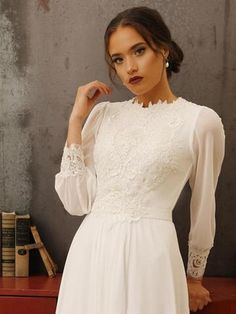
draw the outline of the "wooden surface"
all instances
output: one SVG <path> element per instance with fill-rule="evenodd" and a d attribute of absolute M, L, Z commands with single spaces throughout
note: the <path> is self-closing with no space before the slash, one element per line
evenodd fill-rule
<path fill-rule="evenodd" d="M 58 295 L 59 287 L 61 278 L 61 274 L 57 274 L 57 276 L 53 278 L 49 278 L 48 276 L 32 276 L 24 278 L 8 277 L 0 277 L 0 295 L 11 296 L 36 296 L 57 297 Z"/>
<path fill-rule="evenodd" d="M 50 278 L 47 276 L 31 276 L 27 278 L 5 277 L 0 277 L 0 313 L 3 314 L 54 314 L 56 309 L 57 298 L 61 279 L 61 274 L 57 274 L 56 278 Z"/>
<path fill-rule="evenodd" d="M 236 302 L 236 278 L 228 278 L 222 277 L 224 278 L 216 277 L 211 277 L 207 278 L 203 278 L 203 284 L 209 291 L 212 297 L 212 300 L 217 301 L 230 300 L 228 299 L 233 300 Z"/>
<path fill-rule="evenodd" d="M 0 313 L 3 314 L 55 314 L 56 306 L 56 298 L 48 297 L 30 297 L 23 296 L 19 297 L 15 296 L 8 297 L 10 296 L 5 296 L 1 297 L 0 295 Z"/>
<path fill-rule="evenodd" d="M 0 314 L 54 314 L 55 312 L 57 299 L 61 278 L 61 274 L 57 274 L 56 278 L 50 278 L 46 276 L 33 276 L 26 278 L 20 278 L 10 277 L 8 278 L 0 277 Z M 236 314 L 236 278 L 205 277 L 203 280 L 203 285 L 210 291 L 211 297 L 213 302 L 208 304 L 202 311 L 192 312 L 190 313 L 213 314 Z"/>

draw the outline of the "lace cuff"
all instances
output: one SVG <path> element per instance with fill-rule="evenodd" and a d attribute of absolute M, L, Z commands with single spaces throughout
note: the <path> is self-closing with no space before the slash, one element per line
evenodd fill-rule
<path fill-rule="evenodd" d="M 77 144 L 73 143 L 68 147 L 66 142 L 63 152 L 62 160 L 61 165 L 61 172 L 64 177 L 72 176 L 76 176 L 77 174 L 84 175 L 86 170 L 86 168 L 84 162 L 84 156 L 81 144 Z"/>
<path fill-rule="evenodd" d="M 204 249 L 189 248 L 188 256 L 187 275 L 189 275 L 194 278 L 199 279 L 197 278 L 202 278 L 205 271 L 208 255 L 209 255 L 210 249 L 208 249 L 202 250 Z"/>

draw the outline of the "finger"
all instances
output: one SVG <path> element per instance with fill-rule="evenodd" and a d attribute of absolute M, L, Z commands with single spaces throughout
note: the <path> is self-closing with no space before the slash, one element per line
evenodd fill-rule
<path fill-rule="evenodd" d="M 107 94 L 109 93 L 107 92 L 109 92 L 105 86 L 99 83 L 95 83 L 95 87 L 100 89 L 102 93 Z"/>
<path fill-rule="evenodd" d="M 93 96 L 92 95 L 92 100 L 96 100 L 96 99 L 101 93 L 102 92 L 98 89 L 96 89 L 96 90 Z"/>
<path fill-rule="evenodd" d="M 110 89 L 111 89 L 108 85 L 100 81 L 96 80 L 90 83 L 93 85 L 100 86 L 104 88 L 109 90 Z"/>
<path fill-rule="evenodd" d="M 92 98 L 91 97 L 92 102 L 96 101 L 97 98 L 101 95 L 102 91 L 100 89 L 96 89 L 96 91 Z"/>
<path fill-rule="evenodd" d="M 96 87 L 100 92 L 102 94 L 106 94 L 106 91 L 102 86 L 98 85 Z"/>
<path fill-rule="evenodd" d="M 196 304 L 197 302 L 198 307 L 203 307 L 205 304 L 206 300 L 201 299 L 197 299 Z"/>
<path fill-rule="evenodd" d="M 89 88 L 86 94 L 88 95 L 86 96 L 90 99 L 94 99 L 93 98 L 95 94 L 98 95 L 101 93 L 100 89 L 96 87 L 91 87 L 93 88 Z"/>
<path fill-rule="evenodd" d="M 101 85 L 107 89 L 111 89 L 111 87 L 106 84 L 102 82 L 100 82 Z"/>
<path fill-rule="evenodd" d="M 101 86 L 106 90 L 109 92 L 107 93 L 111 92 L 112 88 L 111 90 L 111 87 L 106 84 L 102 82 L 98 82 L 99 85 L 100 83 L 100 87 Z"/>
<path fill-rule="evenodd" d="M 102 86 L 105 91 L 106 94 L 109 94 L 111 92 L 111 88 L 109 87 L 105 84 L 102 85 Z"/>
<path fill-rule="evenodd" d="M 202 300 L 200 301 L 199 299 L 198 305 L 201 310 L 204 306 L 207 306 L 209 301 L 205 299 L 204 301 Z"/>
<path fill-rule="evenodd" d="M 198 310 L 198 308 L 196 307 L 194 307 L 190 310 L 193 312 L 197 312 Z"/>
<path fill-rule="evenodd" d="M 106 91 L 102 87 L 98 85 L 96 88 L 96 91 L 92 97 L 91 100 L 94 101 L 102 94 L 104 94 L 102 93 L 106 94 Z"/>
<path fill-rule="evenodd" d="M 198 309 L 198 305 L 195 300 L 190 300 L 189 305 L 189 307 L 192 312 L 196 312 Z"/>
<path fill-rule="evenodd" d="M 206 300 L 210 302 L 212 301 L 210 295 L 211 294 L 206 294 L 204 298 Z"/>
<path fill-rule="evenodd" d="M 203 309 L 205 305 L 201 305 L 197 308 L 200 310 L 202 310 Z"/>

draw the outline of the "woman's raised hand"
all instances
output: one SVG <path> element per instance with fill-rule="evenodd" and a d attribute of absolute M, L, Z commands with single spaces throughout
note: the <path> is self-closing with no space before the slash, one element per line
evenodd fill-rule
<path fill-rule="evenodd" d="M 100 81 L 96 80 L 95 80 L 79 87 L 77 91 L 77 93 L 74 105 L 72 110 L 70 119 L 76 118 L 82 121 L 84 121 L 87 117 L 94 106 L 96 100 L 100 95 L 104 94 L 108 94 L 112 91 L 111 87 Z M 89 94 L 94 88 L 96 90 L 94 94 L 90 99 Z"/>

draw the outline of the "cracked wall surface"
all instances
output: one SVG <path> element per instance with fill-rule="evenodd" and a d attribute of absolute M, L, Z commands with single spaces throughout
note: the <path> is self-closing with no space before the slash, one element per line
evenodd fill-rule
<path fill-rule="evenodd" d="M 235 12 L 236 4 L 234 0 L 198 1 L 177 0 L 143 1 L 72 0 L 68 2 L 61 0 L 0 0 L 0 208 L 6 210 L 15 210 L 22 213 L 29 210 L 33 221 L 37 226 L 48 249 L 62 270 L 71 241 L 83 218 L 70 216 L 64 210 L 54 189 L 55 174 L 59 171 L 63 147 L 66 137 L 68 121 L 78 86 L 97 79 L 111 85 L 108 76 L 108 72 L 104 59 L 103 37 L 105 29 L 110 20 L 120 11 L 131 6 L 145 5 L 158 9 L 164 18 L 172 33 L 172 37 L 183 49 L 185 56 L 180 73 L 172 75 L 171 85 L 176 94 L 199 104 L 211 107 L 221 115 L 227 135 L 226 156 L 216 194 L 217 208 L 217 231 L 214 248 L 208 260 L 207 275 L 235 275 L 235 258 L 231 248 L 235 246 L 236 217 L 233 209 L 236 199 L 234 191 L 235 185 L 235 136 L 236 111 L 234 107 L 236 72 Z M 182 193 L 174 211 L 174 221 L 176 225 L 182 255 L 186 265 L 187 251 L 186 245 L 189 225 L 189 190 L 187 186 Z M 131 95 L 120 83 L 120 89 L 115 89 L 112 95 L 100 98 L 99 102 L 107 99 L 111 101 L 129 99 Z M 33 271 L 44 270 L 36 256 L 36 262 L 31 265 Z"/>
<path fill-rule="evenodd" d="M 27 211 L 31 203 L 32 197 L 32 178 L 31 174 L 32 148 L 30 134 L 27 129 L 28 124 L 27 120 L 30 119 L 30 104 L 28 101 L 28 92 L 30 87 L 28 83 L 24 66 L 27 62 L 27 52 L 25 55 L 26 45 L 26 37 L 21 35 L 19 30 L 21 27 L 20 17 L 24 16 L 24 6 L 17 5 L 9 9 L 6 1 L 1 1 L 0 24 L 0 53 L 1 58 L 0 67 L 0 76 L 1 80 L 0 91 L 0 154 L 1 158 L 0 163 L 0 208 L 7 210 L 14 210 L 22 212 Z"/>

